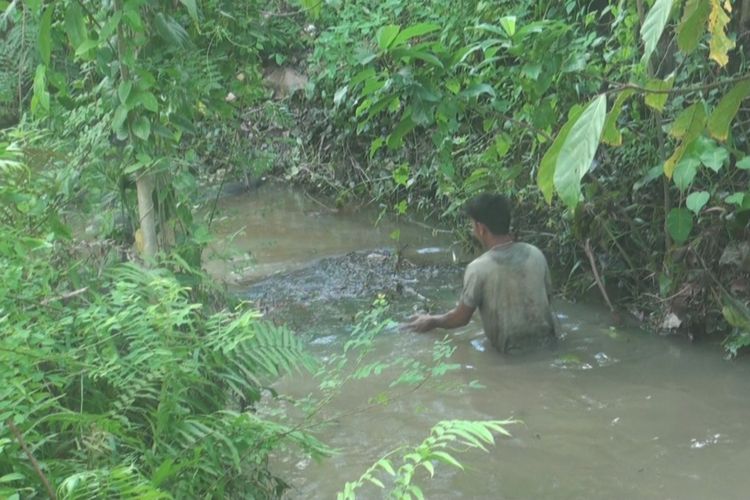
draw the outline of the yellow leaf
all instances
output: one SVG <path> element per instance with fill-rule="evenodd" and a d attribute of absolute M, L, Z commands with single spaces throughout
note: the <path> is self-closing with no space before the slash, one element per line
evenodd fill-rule
<path fill-rule="evenodd" d="M 721 4 L 719 0 L 711 0 L 711 10 L 708 22 L 708 27 L 711 34 L 711 39 L 709 43 L 710 52 L 709 57 L 714 60 L 722 67 L 726 65 L 728 61 L 728 52 L 735 47 L 735 42 L 729 39 L 726 34 L 726 27 L 730 20 L 729 16 Z M 731 6 L 729 10 L 731 13 Z"/>

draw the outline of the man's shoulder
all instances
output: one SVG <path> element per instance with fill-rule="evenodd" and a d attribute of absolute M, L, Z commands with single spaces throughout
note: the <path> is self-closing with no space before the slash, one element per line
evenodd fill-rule
<path fill-rule="evenodd" d="M 534 245 L 530 243 L 523 242 L 519 242 L 515 245 L 520 249 L 518 250 L 528 254 L 539 257 L 544 258 L 544 254 L 541 249 Z"/>

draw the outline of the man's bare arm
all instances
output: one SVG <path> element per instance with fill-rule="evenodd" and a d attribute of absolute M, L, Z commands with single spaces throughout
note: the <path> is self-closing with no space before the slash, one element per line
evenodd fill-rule
<path fill-rule="evenodd" d="M 445 314 L 437 315 L 418 315 L 411 318 L 408 323 L 402 325 L 402 329 L 418 332 L 427 332 L 436 328 L 452 329 L 460 327 L 468 324 L 474 312 L 475 308 L 468 306 L 461 301 L 455 308 Z"/>

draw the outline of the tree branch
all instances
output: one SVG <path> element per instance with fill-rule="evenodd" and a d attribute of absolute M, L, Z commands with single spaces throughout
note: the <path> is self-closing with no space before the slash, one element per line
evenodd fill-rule
<path fill-rule="evenodd" d="M 743 81 L 750 80 L 750 72 L 743 75 L 707 84 L 675 88 L 663 90 L 651 89 L 632 83 L 623 84 L 605 79 L 601 79 L 609 85 L 616 85 L 616 87 L 604 91 L 604 94 L 616 93 L 628 89 L 635 90 L 642 93 L 655 94 L 672 94 L 676 95 L 702 91 L 711 89 Z"/>

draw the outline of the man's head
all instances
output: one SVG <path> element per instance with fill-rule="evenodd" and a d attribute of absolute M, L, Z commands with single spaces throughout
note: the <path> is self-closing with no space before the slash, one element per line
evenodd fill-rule
<path fill-rule="evenodd" d="M 464 211 L 473 220 L 475 236 L 484 243 L 486 238 L 502 236 L 509 234 L 511 215 L 511 207 L 510 202 L 506 196 L 494 193 L 483 193 L 467 201 L 464 206 Z"/>

